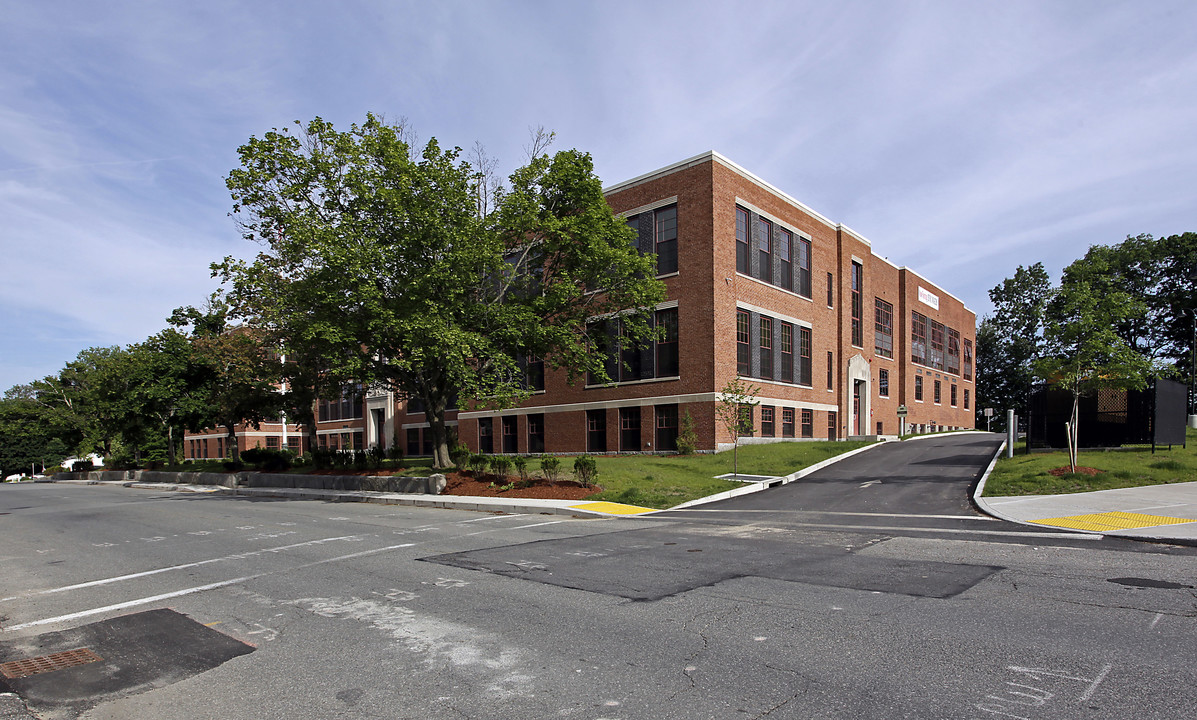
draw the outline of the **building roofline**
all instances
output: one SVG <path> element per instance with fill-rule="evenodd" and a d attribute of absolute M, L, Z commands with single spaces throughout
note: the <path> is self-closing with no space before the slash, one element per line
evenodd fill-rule
<path fill-rule="evenodd" d="M 907 266 L 898 266 L 887 259 L 872 253 L 872 244 L 870 240 L 844 224 L 834 222 L 782 190 L 749 171 L 716 151 L 710 150 L 692 157 L 615 184 L 602 189 L 605 196 L 678 172 L 709 162 L 717 162 L 735 173 L 786 201 L 834 230 L 846 233 L 869 246 L 871 256 L 880 259 L 899 270 L 908 272 L 932 286 L 957 302 L 967 311 L 977 315 L 954 295 Z"/>

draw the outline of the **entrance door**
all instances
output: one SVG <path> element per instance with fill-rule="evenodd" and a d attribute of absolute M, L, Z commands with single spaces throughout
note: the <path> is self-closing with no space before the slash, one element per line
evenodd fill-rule
<path fill-rule="evenodd" d="M 371 412 L 375 435 L 374 444 L 381 449 L 386 447 L 385 436 L 385 411 L 382 409 L 373 409 Z"/>
<path fill-rule="evenodd" d="M 863 382 L 856 380 L 853 383 L 853 415 L 852 422 L 853 434 L 858 435 L 862 435 L 866 434 L 863 426 L 864 421 L 861 411 L 861 394 Z"/>

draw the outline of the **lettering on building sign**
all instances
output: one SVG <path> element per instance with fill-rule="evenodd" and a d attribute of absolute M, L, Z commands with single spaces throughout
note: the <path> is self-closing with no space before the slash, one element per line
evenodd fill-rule
<path fill-rule="evenodd" d="M 939 297 L 931 292 L 922 287 L 918 287 L 918 297 L 919 301 L 938 310 L 939 308 Z"/>

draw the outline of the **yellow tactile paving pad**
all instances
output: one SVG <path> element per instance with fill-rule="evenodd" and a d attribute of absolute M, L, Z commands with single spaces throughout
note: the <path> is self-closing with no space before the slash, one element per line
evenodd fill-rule
<path fill-rule="evenodd" d="M 1196 522 L 1197 520 L 1117 511 L 1034 520 L 1030 521 L 1036 524 L 1100 532 Z"/>
<path fill-rule="evenodd" d="M 656 509 L 624 504 L 602 501 L 593 502 L 569 506 L 572 508 L 616 515 L 637 515 L 656 511 Z"/>

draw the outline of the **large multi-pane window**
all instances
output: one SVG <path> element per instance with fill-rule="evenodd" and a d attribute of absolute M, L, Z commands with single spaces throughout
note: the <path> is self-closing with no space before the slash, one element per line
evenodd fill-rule
<path fill-rule="evenodd" d="M 479 453 L 494 453 L 493 430 L 493 418 L 481 418 L 478 420 L 479 438 Z"/>
<path fill-rule="evenodd" d="M 782 436 L 791 438 L 795 436 L 795 417 L 793 408 L 782 408 Z"/>
<path fill-rule="evenodd" d="M 941 403 L 941 380 L 935 380 L 933 387 L 933 400 L 936 405 Z"/>
<path fill-rule="evenodd" d="M 923 388 L 923 376 L 916 375 L 914 379 L 914 397 L 916 401 L 923 401 L 924 397 Z"/>
<path fill-rule="evenodd" d="M 947 372 L 958 375 L 960 372 L 960 339 L 959 332 L 951 328 L 947 328 L 946 333 L 947 345 L 946 364 L 945 368 Z"/>
<path fill-rule="evenodd" d="M 656 342 L 656 377 L 671 377 L 679 375 L 678 334 L 678 312 L 676 307 L 657 311 L 655 319 L 657 327 L 662 329 L 663 333 Z"/>
<path fill-rule="evenodd" d="M 675 403 L 667 405 L 656 405 L 655 410 L 656 449 L 660 451 L 677 451 L 678 425 L 678 407 Z"/>
<path fill-rule="evenodd" d="M 319 422 L 358 419 L 362 419 L 364 405 L 361 385 L 348 385 L 343 387 L 339 398 L 328 400 L 320 400 L 318 404 L 318 418 Z"/>
<path fill-rule="evenodd" d="M 780 380 L 784 382 L 794 382 L 794 375 L 793 336 L 793 324 L 782 322 L 780 325 Z"/>
<path fill-rule="evenodd" d="M 798 375 L 797 382 L 799 385 L 812 386 L 812 337 L 810 328 L 800 326 L 798 329 L 799 337 L 799 348 Z"/>
<path fill-rule="evenodd" d="M 761 437 L 773 437 L 775 434 L 775 408 L 770 406 L 761 407 Z"/>
<path fill-rule="evenodd" d="M 503 453 L 514 453 L 518 452 L 518 418 L 513 416 L 501 418 L 501 445 Z"/>
<path fill-rule="evenodd" d="M 911 361 L 916 364 L 927 365 L 927 317 L 915 311 L 912 311 L 911 334 Z"/>
<path fill-rule="evenodd" d="M 827 375 L 826 379 L 827 387 L 829 390 L 834 388 L 834 355 L 833 351 L 827 351 Z"/>
<path fill-rule="evenodd" d="M 737 206 L 736 211 L 736 271 L 747 275 L 750 271 L 749 254 L 750 250 L 749 229 L 749 215 L 747 211 Z"/>
<path fill-rule="evenodd" d="M 813 437 L 813 409 L 801 409 L 801 437 L 805 438 L 809 438 Z"/>
<path fill-rule="evenodd" d="M 875 354 L 882 357 L 893 358 L 893 304 L 875 297 L 875 333 L 874 337 L 875 347 Z"/>
<path fill-rule="evenodd" d="M 777 286 L 790 291 L 793 286 L 793 272 L 791 255 L 793 247 L 793 235 L 790 231 L 783 228 L 778 228 L 776 234 L 776 250 L 778 261 L 778 269 Z"/>
<path fill-rule="evenodd" d="M 759 261 L 758 278 L 769 283 L 773 283 L 772 262 L 772 231 L 773 225 L 770 221 L 759 217 L 758 222 L 759 239 L 758 250 Z"/>
<path fill-rule="evenodd" d="M 587 452 L 607 452 L 606 411 L 602 409 L 586 411 Z"/>
<path fill-rule="evenodd" d="M 543 453 L 545 449 L 545 440 L 544 415 L 540 413 L 535 414 L 529 414 L 527 417 L 528 453 Z"/>
<path fill-rule="evenodd" d="M 863 271 L 861 263 L 851 262 L 851 344 L 855 347 L 861 347 L 863 343 L 863 302 L 862 298 L 863 286 Z"/>
<path fill-rule="evenodd" d="M 887 369 L 880 369 L 878 377 L 878 393 L 880 397 L 889 397 L 889 374 Z"/>
<path fill-rule="evenodd" d="M 625 451 L 641 451 L 641 437 L 640 433 L 641 411 L 640 407 L 620 408 L 620 450 Z"/>
<path fill-rule="evenodd" d="M 930 336 L 928 365 L 933 368 L 939 370 L 945 370 L 945 325 L 936 321 L 932 320 L 929 322 Z"/>
<path fill-rule="evenodd" d="M 657 274 L 669 274 L 678 270 L 677 246 L 677 211 L 676 204 L 627 217 L 627 223 L 637 235 L 632 245 L 642 253 L 652 253 L 656 255 Z"/>
<path fill-rule="evenodd" d="M 973 340 L 965 338 L 963 342 L 964 365 L 963 376 L 965 380 L 971 380 L 973 375 Z"/>
<path fill-rule="evenodd" d="M 747 311 L 738 311 L 736 321 L 737 359 L 737 374 L 747 377 L 751 375 L 750 316 Z"/>
<path fill-rule="evenodd" d="M 812 295 L 811 266 L 811 242 L 807 239 L 799 236 L 796 241 L 794 251 L 797 268 L 797 275 L 795 285 L 793 289 L 797 294 L 810 299 Z"/>
<path fill-rule="evenodd" d="M 759 328 L 760 332 L 759 349 L 760 377 L 764 379 L 773 379 L 773 344 L 772 340 L 773 326 L 773 319 L 762 315 L 759 319 Z"/>

